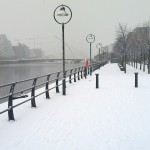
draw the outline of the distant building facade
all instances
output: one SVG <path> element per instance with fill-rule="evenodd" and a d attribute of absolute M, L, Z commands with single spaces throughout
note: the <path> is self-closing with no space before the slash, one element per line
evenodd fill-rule
<path fill-rule="evenodd" d="M 13 46 L 13 49 L 15 53 L 17 58 L 19 59 L 30 58 L 31 54 L 29 47 L 24 44 L 18 43 L 18 45 L 17 46 Z"/>
<path fill-rule="evenodd" d="M 135 32 L 148 33 L 148 34 L 150 38 L 150 27 L 137 27 L 132 31 Z"/>
<path fill-rule="evenodd" d="M 11 42 L 8 40 L 5 34 L 1 34 L 0 37 L 0 59 L 11 59 L 15 58 L 15 54 L 12 48 Z"/>

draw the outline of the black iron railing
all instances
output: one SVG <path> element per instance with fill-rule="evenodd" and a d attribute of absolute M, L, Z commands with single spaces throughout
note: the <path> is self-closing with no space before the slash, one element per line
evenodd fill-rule
<path fill-rule="evenodd" d="M 0 85 L 0 89 L 4 88 L 9 87 L 9 94 L 0 97 L 0 102 L 5 99 L 5 101 L 8 101 L 8 108 L 4 109 L 5 110 L 0 111 L 0 114 L 2 114 L 6 112 L 8 112 L 8 119 L 11 120 L 15 120 L 14 116 L 13 109 L 29 101 L 31 101 L 31 107 L 36 107 L 36 103 L 35 98 L 45 93 L 46 99 L 50 99 L 50 96 L 49 91 L 53 89 L 56 89 L 56 93 L 59 93 L 59 88 L 62 84 L 61 81 L 63 81 L 63 72 L 61 71 L 59 72 L 57 72 L 41 76 L 24 80 L 11 83 L 3 85 Z M 67 82 L 72 83 L 72 80 L 74 80 L 74 82 L 83 78 L 83 76 L 85 76 L 84 72 L 85 70 L 84 66 L 77 68 L 73 68 L 69 70 L 66 70 L 65 73 L 66 81 L 65 79 L 66 84 Z M 92 65 L 92 70 L 94 71 L 107 63 L 106 60 L 105 62 L 97 63 Z M 26 88 L 24 86 L 22 89 L 18 88 L 15 91 L 16 86 L 20 85 L 18 84 L 23 84 L 23 86 L 26 82 L 30 82 L 29 81 L 33 84 Z M 24 100 L 13 105 L 13 100 L 17 99 L 21 99 L 19 98 L 25 98 Z M 35 94 L 35 91 L 40 88 L 43 88 L 41 87 L 45 87 L 45 90 L 37 94 Z M 51 87 L 48 86 L 53 83 L 54 83 L 55 83 L 55 85 Z M 38 83 L 38 79 L 39 81 L 41 78 L 43 82 Z M 89 74 L 90 66 L 88 68 L 87 74 Z M 28 95 L 32 94 L 31 95 L 31 96 Z"/>

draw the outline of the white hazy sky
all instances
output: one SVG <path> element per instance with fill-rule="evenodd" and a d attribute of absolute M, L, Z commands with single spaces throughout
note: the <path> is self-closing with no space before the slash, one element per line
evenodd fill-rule
<path fill-rule="evenodd" d="M 89 57 L 89 45 L 86 41 L 86 36 L 90 33 L 95 34 L 96 40 L 92 47 L 92 55 L 96 55 L 98 51 L 95 45 L 100 42 L 104 45 L 109 45 L 115 41 L 115 34 L 119 23 L 128 25 L 128 27 L 133 28 L 146 21 L 150 20 L 150 0 L 0 0 L 0 34 L 6 34 L 8 38 L 15 44 L 17 41 L 25 43 L 31 47 L 42 47 L 44 51 L 52 55 L 56 56 L 61 57 L 62 53 L 61 41 L 57 39 L 61 37 L 61 26 L 54 21 L 53 14 L 54 9 L 59 5 L 63 4 L 67 5 L 72 9 L 73 15 L 72 19 L 65 27 L 65 37 L 66 43 L 72 48 L 70 49 L 66 48 L 66 54 L 67 56 L 71 55 L 77 57 Z"/>

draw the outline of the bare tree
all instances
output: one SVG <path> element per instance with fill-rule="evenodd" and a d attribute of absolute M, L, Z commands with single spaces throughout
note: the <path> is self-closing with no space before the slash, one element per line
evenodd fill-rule
<path fill-rule="evenodd" d="M 120 55 L 121 61 L 120 63 L 124 66 L 125 72 L 126 74 L 126 65 L 128 59 L 130 64 L 131 61 L 133 67 L 133 61 L 134 63 L 134 68 L 136 65 L 136 69 L 137 67 L 138 61 L 140 64 L 140 69 L 142 69 L 142 62 L 144 62 L 143 65 L 143 71 L 145 71 L 145 63 L 147 59 L 148 61 L 148 72 L 150 75 L 150 21 L 146 22 L 141 26 L 139 27 L 136 27 L 131 33 L 127 27 L 127 25 L 123 25 L 119 24 L 118 31 L 117 29 L 116 41 L 113 48 L 113 51 L 119 53 Z"/>
<path fill-rule="evenodd" d="M 117 35 L 116 42 L 119 49 L 120 47 L 121 55 L 121 62 L 124 67 L 124 70 L 126 74 L 126 54 L 128 49 L 130 45 L 130 41 L 128 37 L 129 29 L 128 31 L 127 25 L 122 25 L 120 23 L 117 31 Z"/>
<path fill-rule="evenodd" d="M 150 21 L 146 22 L 143 24 L 143 26 L 135 28 L 136 38 L 136 39 L 138 42 L 139 47 L 141 47 L 141 53 L 143 50 L 144 56 L 144 72 L 145 70 L 145 58 L 146 48 L 148 51 L 148 56 L 147 54 L 148 64 L 148 72 L 150 75 Z"/>

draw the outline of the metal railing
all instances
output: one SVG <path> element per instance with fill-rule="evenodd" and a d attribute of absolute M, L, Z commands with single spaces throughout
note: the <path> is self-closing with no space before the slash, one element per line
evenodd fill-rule
<path fill-rule="evenodd" d="M 23 80 L 7 84 L 4 85 L 0 85 L 0 89 L 2 88 L 9 87 L 10 89 L 9 94 L 0 97 L 0 103 L 3 99 L 7 99 L 5 100 L 8 101 L 8 108 L 4 109 L 5 110 L 0 111 L 0 114 L 2 114 L 6 112 L 8 112 L 8 119 L 11 120 L 15 120 L 14 115 L 13 109 L 29 101 L 31 101 L 31 107 L 36 107 L 36 103 L 35 98 L 45 93 L 46 99 L 50 99 L 49 91 L 53 89 L 56 89 L 56 93 L 59 93 L 59 86 L 61 86 L 63 84 L 58 81 L 63 81 L 63 72 L 61 71 L 58 72 L 52 73 L 45 75 L 33 78 Z M 82 67 L 74 68 L 65 71 L 66 82 L 72 83 L 72 80 L 74 80 L 74 82 L 83 78 L 85 75 L 84 73 L 85 69 L 83 65 Z M 19 88 L 15 91 L 16 86 L 20 84 L 24 84 L 29 81 L 33 84 L 26 88 L 25 87 L 22 89 Z M 103 62 L 95 64 L 92 65 L 92 70 L 94 71 L 107 63 L 106 61 L 104 62 Z M 22 101 L 14 105 L 13 104 L 13 100 L 17 99 L 21 99 L 19 98 L 27 98 Z M 45 87 L 45 90 L 37 94 L 35 94 L 35 91 L 38 89 L 43 87 Z M 41 79 L 43 79 L 44 82 L 40 83 L 37 81 Z M 49 87 L 50 84 L 54 83 L 55 83 L 55 85 L 51 87 Z M 90 66 L 88 68 L 87 74 L 89 74 Z M 31 95 L 29 98 L 29 94 L 31 94 Z M 25 93 L 27 94 L 24 94 Z"/>

